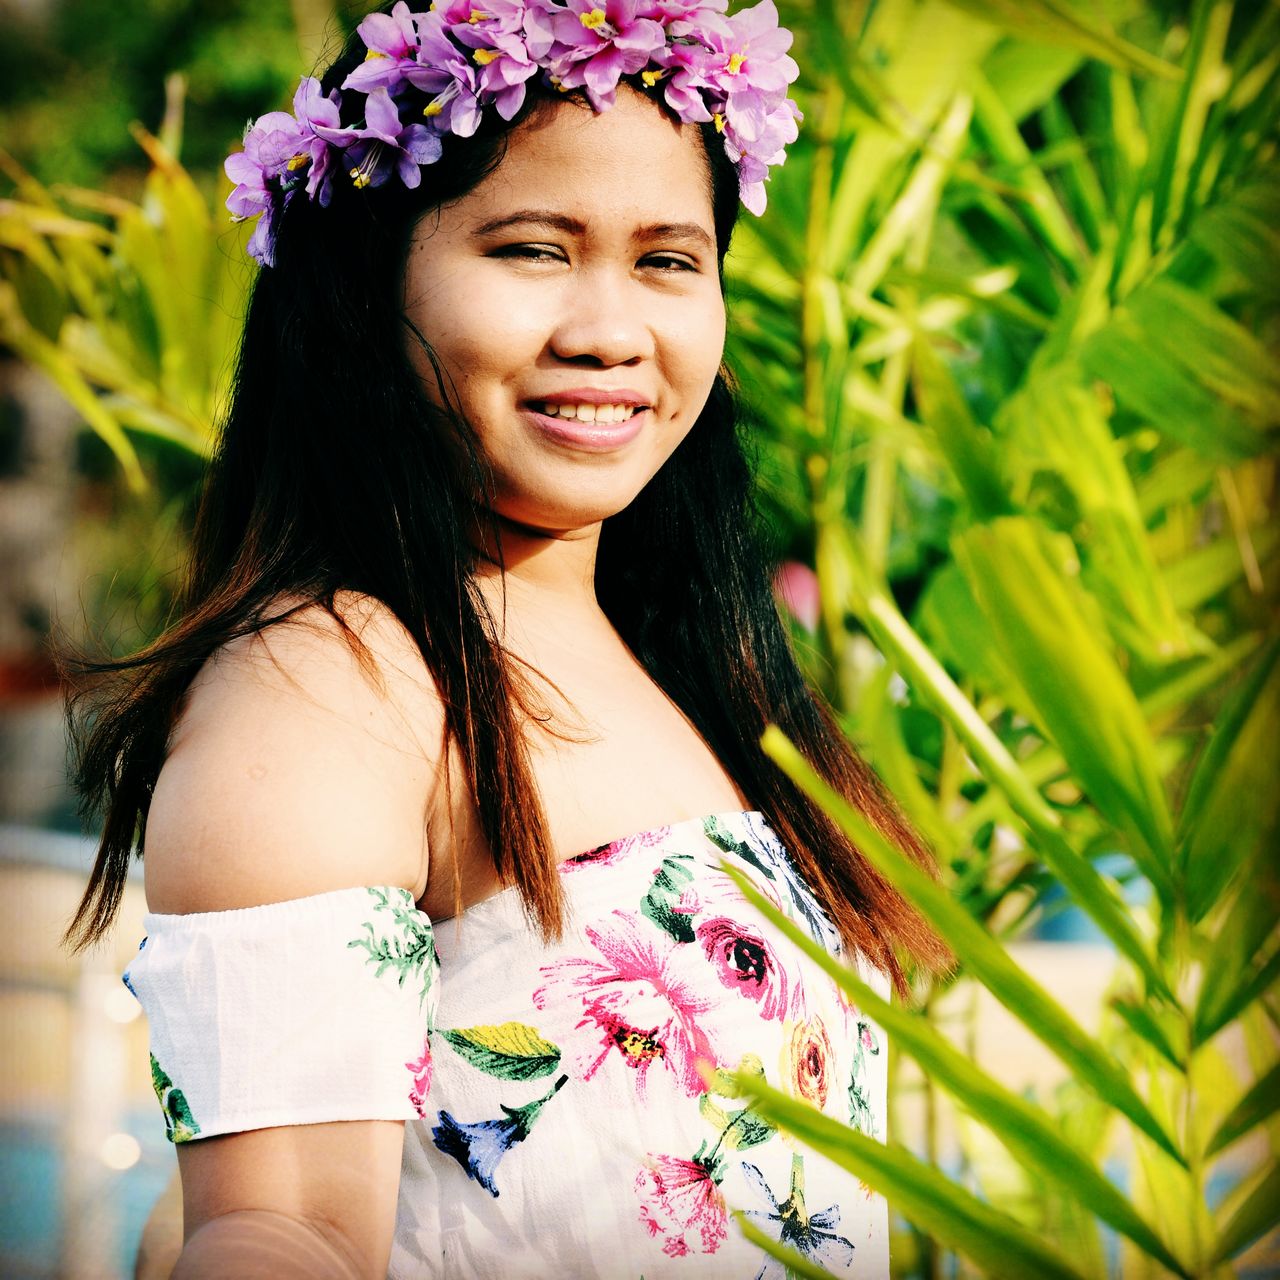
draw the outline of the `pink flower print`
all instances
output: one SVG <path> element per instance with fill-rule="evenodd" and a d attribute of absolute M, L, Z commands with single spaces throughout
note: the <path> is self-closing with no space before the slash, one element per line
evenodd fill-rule
<path fill-rule="evenodd" d="M 661 1238 L 663 1252 L 671 1257 L 682 1257 L 694 1252 L 709 1254 L 716 1252 L 727 1236 L 727 1217 L 725 1200 L 718 1184 L 722 1175 L 720 1161 L 704 1159 L 688 1160 L 669 1155 L 649 1154 L 637 1175 L 634 1186 L 641 1203 L 640 1218 L 652 1238 Z"/>
<path fill-rule="evenodd" d="M 759 929 L 726 916 L 717 916 L 702 920 L 695 928 L 695 937 L 712 963 L 722 985 L 759 1004 L 759 1015 L 766 1020 L 780 1019 L 803 1012 L 803 988 L 798 975 L 789 972 L 780 961 L 774 948 Z"/>
<path fill-rule="evenodd" d="M 559 864 L 562 871 L 571 872 L 590 866 L 615 864 L 635 849 L 663 845 L 670 834 L 671 826 L 667 825 L 662 827 L 624 837 L 576 855 Z"/>
<path fill-rule="evenodd" d="M 705 987 L 702 958 L 661 931 L 649 927 L 636 915 L 614 910 L 611 930 L 586 927 L 585 933 L 602 957 L 566 959 L 541 967 L 545 983 L 532 994 L 534 1006 L 555 1016 L 564 1010 L 582 1015 L 557 1038 L 573 1043 L 571 1067 L 582 1080 L 590 1080 L 605 1063 L 616 1062 L 634 1072 L 637 1095 L 644 1100 L 651 1071 L 669 1079 L 688 1096 L 698 1096 L 707 1090 L 697 1064 L 717 1065 L 720 1057 L 702 1020 L 716 1005 L 715 995 Z"/>
<path fill-rule="evenodd" d="M 433 1073 L 433 1061 L 429 1034 L 420 1058 L 404 1064 L 414 1077 L 409 1095 L 409 1100 L 421 1118 L 426 1119 L 425 1101 L 428 1095 Z"/>

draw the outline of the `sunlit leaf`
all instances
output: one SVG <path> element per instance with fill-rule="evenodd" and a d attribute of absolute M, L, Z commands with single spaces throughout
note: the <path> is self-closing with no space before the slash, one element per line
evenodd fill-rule
<path fill-rule="evenodd" d="M 755 1098 L 758 1111 L 774 1124 L 782 1126 L 814 1150 L 879 1190 L 905 1217 L 924 1228 L 941 1241 L 972 1259 L 986 1275 L 1016 1280 L 1032 1275 L 1050 1280 L 1082 1280 L 1079 1273 L 1017 1220 L 985 1203 L 896 1143 L 885 1144 L 835 1121 L 818 1110 L 760 1082 L 758 1077 L 739 1076 L 744 1092 Z"/>
<path fill-rule="evenodd" d="M 1120 1111 L 1175 1160 L 1185 1163 L 1177 1146 L 1134 1089 L 1126 1075 L 1056 1000 L 1010 958 L 1005 949 L 936 881 L 910 861 L 833 790 L 824 783 L 776 726 L 770 726 L 760 740 L 765 752 L 810 796 L 819 802 L 871 862 L 924 916 L 975 978 L 1103 1099 Z"/>
<path fill-rule="evenodd" d="M 852 999 L 856 1008 L 882 1027 L 901 1050 L 906 1050 L 929 1078 L 946 1088 L 982 1124 L 988 1127 L 1027 1169 L 1060 1185 L 1076 1199 L 1177 1274 L 1187 1275 L 1149 1224 L 1136 1214 L 1124 1196 L 1081 1152 L 1062 1137 L 1054 1121 L 1022 1097 L 1002 1085 L 951 1044 L 923 1017 L 884 999 L 851 968 L 836 961 L 753 887 L 752 881 L 723 859 L 722 866 L 749 902 L 835 980 Z"/>

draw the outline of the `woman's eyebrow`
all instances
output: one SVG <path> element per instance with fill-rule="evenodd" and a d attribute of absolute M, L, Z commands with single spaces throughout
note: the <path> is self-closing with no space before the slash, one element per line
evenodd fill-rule
<path fill-rule="evenodd" d="M 581 220 L 552 210 L 527 209 L 487 220 L 472 231 L 473 236 L 482 237 L 520 225 L 531 225 L 552 228 L 574 235 L 584 235 L 588 228 Z M 640 241 L 659 239 L 683 239 L 695 242 L 712 253 L 715 248 L 714 240 L 704 228 L 696 223 L 681 222 L 677 223 L 652 223 L 637 228 L 633 234 L 633 240 Z"/>

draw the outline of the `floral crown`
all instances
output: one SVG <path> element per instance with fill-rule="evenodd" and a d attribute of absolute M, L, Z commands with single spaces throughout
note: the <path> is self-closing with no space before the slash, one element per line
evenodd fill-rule
<path fill-rule="evenodd" d="M 763 213 L 768 168 L 785 160 L 784 146 L 795 139 L 801 112 L 786 92 L 799 70 L 787 53 L 792 33 L 781 27 L 773 0 L 727 16 L 727 0 L 436 0 L 427 12 L 416 13 L 402 0 L 388 13 L 369 14 L 356 29 L 367 49 L 366 59 L 328 96 L 314 77 L 302 77 L 290 112 L 268 112 L 247 128 L 242 149 L 227 158 L 224 169 L 236 186 L 226 202 L 236 220 L 260 217 L 246 250 L 264 266 L 273 264 L 273 218 L 301 190 L 325 207 L 340 173 L 359 188 L 380 186 L 395 176 L 409 189 L 421 183 L 421 168 L 441 158 L 443 135 L 472 136 L 489 104 L 507 121 L 524 103 L 527 84 L 536 75 L 557 91 L 582 90 L 597 113 L 612 105 L 620 78 L 637 75 L 645 89 L 658 91 L 682 123 L 714 123 L 738 172 L 740 199 L 752 213 Z M 356 94 L 365 97 L 361 123 L 342 126 L 340 109 Z"/>

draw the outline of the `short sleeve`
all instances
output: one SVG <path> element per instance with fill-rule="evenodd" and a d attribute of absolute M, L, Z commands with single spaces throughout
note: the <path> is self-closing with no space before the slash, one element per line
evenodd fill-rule
<path fill-rule="evenodd" d="M 145 938 L 122 978 L 149 1018 L 152 1080 L 164 1114 L 167 1135 L 174 1143 L 264 1127 L 365 1119 L 408 1120 L 422 1115 L 431 1075 L 431 1037 L 439 995 L 439 965 L 430 921 L 403 887 L 357 887 L 236 910 L 181 915 L 149 913 L 144 918 Z"/>

